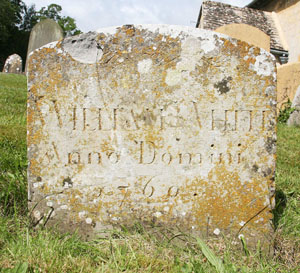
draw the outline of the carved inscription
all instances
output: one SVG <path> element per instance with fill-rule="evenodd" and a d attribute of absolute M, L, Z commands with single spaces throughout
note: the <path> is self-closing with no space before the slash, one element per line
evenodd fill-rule
<path fill-rule="evenodd" d="M 190 117 L 186 118 L 179 115 L 175 116 L 164 112 L 162 109 L 156 113 L 152 112 L 147 108 L 139 115 L 132 109 L 127 110 L 115 108 L 113 109 L 97 109 L 99 112 L 97 117 L 96 108 L 83 108 L 83 120 L 74 121 L 74 125 L 76 123 L 82 123 L 81 130 L 93 130 L 105 131 L 118 130 L 135 131 L 148 128 L 146 126 L 152 126 L 157 129 L 163 130 L 173 128 L 183 128 L 196 126 L 200 129 L 206 130 L 235 131 L 249 131 L 253 130 L 253 119 L 260 120 L 261 127 L 254 129 L 266 130 L 265 121 L 266 110 L 257 111 L 249 110 L 212 110 L 209 112 L 198 112 L 194 102 L 195 118 L 193 121 Z M 73 118 L 75 120 L 77 116 L 74 109 Z M 73 126 L 74 130 L 81 128 Z M 150 112 L 152 117 L 149 117 Z"/>
<path fill-rule="evenodd" d="M 137 152 L 138 156 L 136 157 L 132 154 L 132 159 L 138 158 L 136 164 L 146 165 L 157 164 L 172 165 L 170 164 L 187 165 L 201 165 L 202 163 L 221 164 L 237 164 L 241 163 L 241 152 L 231 153 L 221 153 L 217 151 L 209 152 L 196 152 L 198 151 L 172 153 L 157 149 L 157 145 L 151 141 L 135 141 L 133 142 L 140 147 Z M 68 153 L 67 160 L 67 164 L 102 164 L 104 160 L 111 164 L 117 164 L 122 160 L 126 160 L 128 155 L 122 158 L 120 151 L 101 152 L 74 151 Z M 213 150 L 214 144 L 209 147 Z M 240 143 L 236 146 L 242 148 Z"/>
<path fill-rule="evenodd" d="M 142 186 L 137 186 L 136 189 L 138 193 L 142 195 L 146 198 L 156 197 L 156 195 L 160 195 L 168 197 L 177 197 L 180 193 L 181 189 L 177 186 L 171 186 L 163 187 L 162 192 L 158 193 L 155 186 L 149 184 L 155 180 L 156 185 L 162 184 L 161 178 L 159 177 L 140 176 L 139 178 L 147 182 Z M 97 197 L 104 198 L 104 196 L 121 195 L 119 206 L 121 208 L 126 201 L 134 187 L 133 185 L 134 180 L 133 178 L 125 179 L 119 178 L 119 183 L 125 183 L 122 185 L 116 185 L 112 187 L 104 186 L 98 187 L 94 190 L 98 192 Z"/>
<path fill-rule="evenodd" d="M 180 107 L 177 103 L 173 105 L 172 104 L 165 107 L 152 108 L 147 108 L 139 110 L 121 107 L 112 108 L 96 107 L 87 107 L 81 108 L 75 107 L 63 110 L 70 118 L 62 120 L 59 106 L 56 100 L 52 100 L 47 108 L 48 113 L 44 111 L 42 114 L 41 107 L 47 103 L 41 100 L 36 101 L 37 112 L 43 126 L 45 125 L 44 116 L 53 113 L 57 120 L 58 129 L 69 125 L 62 123 L 70 120 L 72 123 L 72 131 L 133 131 L 146 130 L 149 128 L 160 130 L 164 130 L 178 128 L 194 128 L 199 130 L 222 131 L 234 131 L 245 132 L 255 130 L 269 130 L 274 126 L 269 124 L 269 116 L 274 114 L 269 110 L 253 110 L 249 109 L 237 110 L 225 110 L 213 109 L 206 111 L 202 111 L 199 107 L 196 102 L 192 102 L 188 103 L 190 110 L 194 115 L 189 115 L 180 112 Z"/>
<path fill-rule="evenodd" d="M 148 197 L 150 197 L 154 194 L 155 190 L 155 188 L 153 186 L 149 185 L 149 184 L 153 178 L 152 176 L 146 183 L 143 189 L 143 194 Z"/>
<path fill-rule="evenodd" d="M 76 151 L 77 152 L 69 152 L 67 158 L 68 158 L 67 163 L 70 164 L 102 164 L 102 160 L 103 156 L 100 152 L 89 152 L 84 161 L 80 152 Z M 107 161 L 108 161 L 112 164 L 116 164 L 119 162 L 120 158 L 120 154 L 116 152 L 107 152 L 102 154 L 106 155 L 105 156 Z"/>

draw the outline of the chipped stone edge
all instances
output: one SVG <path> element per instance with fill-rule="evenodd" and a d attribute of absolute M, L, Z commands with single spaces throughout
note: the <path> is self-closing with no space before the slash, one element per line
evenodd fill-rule
<path fill-rule="evenodd" d="M 180 36 L 180 34 L 185 33 L 192 36 L 197 37 L 207 38 L 213 35 L 217 35 L 219 37 L 225 38 L 234 41 L 238 41 L 238 39 L 233 38 L 227 35 L 212 31 L 203 29 L 189 27 L 189 26 L 176 25 L 158 24 L 133 24 L 127 26 L 132 26 L 140 30 L 146 29 L 152 32 L 157 32 L 163 35 L 167 35 L 173 38 Z M 115 26 L 100 28 L 94 32 L 114 35 L 119 28 L 127 25 L 118 25 L 120 26 Z M 54 48 L 59 41 L 54 41 L 34 50 L 30 53 L 28 57 L 30 57 L 34 52 L 43 48 Z M 262 48 L 260 48 L 263 53 L 268 55 L 272 57 L 275 62 L 275 57 L 269 52 Z M 256 47 L 256 46 L 249 44 L 252 47 Z"/>
<path fill-rule="evenodd" d="M 212 34 L 224 38 L 234 41 L 238 41 L 240 39 L 233 38 L 230 36 L 217 32 L 209 30 L 179 25 L 156 24 L 133 24 L 127 26 L 132 26 L 140 30 L 143 29 L 147 29 L 152 32 L 157 32 L 160 34 L 164 35 L 168 35 L 174 38 L 178 36 L 183 32 L 196 37 L 211 36 Z M 102 28 L 97 29 L 96 32 L 99 33 L 109 34 L 114 35 L 116 32 L 118 28 L 122 27 L 122 25 L 120 26 L 114 26 Z M 267 55 L 271 56 L 274 60 L 275 62 L 275 58 L 271 53 L 264 49 L 256 46 L 254 45 L 248 44 L 252 47 L 256 47 L 261 49 L 263 53 L 267 53 Z M 248 42 L 242 41 L 246 43 Z"/>

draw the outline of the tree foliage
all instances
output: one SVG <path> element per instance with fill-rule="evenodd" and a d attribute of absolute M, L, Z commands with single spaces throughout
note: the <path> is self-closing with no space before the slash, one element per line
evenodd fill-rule
<path fill-rule="evenodd" d="M 1 0 L 0 3 L 0 64 L 4 62 L 6 57 L 8 56 L 10 50 L 13 45 L 11 42 L 12 40 L 12 36 L 17 33 L 18 29 L 17 25 L 20 23 L 20 18 L 21 10 L 19 6 L 14 3 L 16 1 L 6 0 Z"/>
<path fill-rule="evenodd" d="M 36 15 L 35 5 L 28 6 L 24 5 L 22 11 L 23 12 L 22 16 L 22 20 L 20 26 L 20 30 L 28 32 L 30 32 L 34 26 L 38 21 L 38 19 Z"/>
<path fill-rule="evenodd" d="M 70 36 L 79 34 L 81 32 L 76 25 L 75 19 L 68 16 L 62 16 L 62 6 L 55 4 L 51 4 L 47 7 L 43 7 L 37 12 L 34 5 L 28 6 L 21 0 L 0 0 L 0 70 L 1 72 L 6 58 L 10 55 L 16 53 L 22 57 L 24 67 L 26 58 L 28 44 L 30 33 L 35 24 L 44 19 L 49 18 L 55 20 L 62 28 L 65 36 Z"/>

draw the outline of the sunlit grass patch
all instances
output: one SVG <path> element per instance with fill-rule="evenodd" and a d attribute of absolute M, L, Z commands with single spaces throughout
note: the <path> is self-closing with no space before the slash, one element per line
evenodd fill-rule
<path fill-rule="evenodd" d="M 1 73 L 0 76 L 0 207 L 1 211 L 0 215 L 11 215 L 17 212 L 24 213 L 27 209 L 27 191 L 26 168 L 27 164 L 26 153 L 26 96 L 27 92 L 26 87 L 26 77 L 22 75 L 8 74 Z"/>

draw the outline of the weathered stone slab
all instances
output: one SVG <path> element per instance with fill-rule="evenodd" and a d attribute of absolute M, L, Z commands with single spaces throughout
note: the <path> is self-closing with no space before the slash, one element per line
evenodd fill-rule
<path fill-rule="evenodd" d="M 300 126 L 300 85 L 299 85 L 297 90 L 293 101 L 291 107 L 295 109 L 294 110 L 291 114 L 287 122 L 288 125 L 291 126 Z"/>
<path fill-rule="evenodd" d="M 36 49 L 41 47 L 51 42 L 60 40 L 64 37 L 62 28 L 55 21 L 51 19 L 44 19 L 35 25 L 31 31 L 29 41 L 27 53 L 28 57 L 30 53 Z M 26 62 L 26 69 L 27 67 L 27 60 Z"/>
<path fill-rule="evenodd" d="M 91 234 L 111 225 L 131 225 L 136 221 L 159 224 L 169 227 L 179 227 L 183 230 L 203 236 L 217 236 L 222 233 L 236 235 L 243 234 L 250 243 L 261 240 L 270 242 L 272 231 L 272 218 L 271 207 L 274 191 L 275 153 L 276 144 L 275 124 L 276 110 L 275 65 L 274 58 L 266 51 L 217 33 L 185 27 L 173 26 L 124 26 L 68 38 L 37 50 L 31 55 L 28 70 L 28 155 L 29 163 L 28 174 L 30 207 L 35 206 L 34 215 L 36 219 L 59 225 L 65 230 L 79 229 L 82 233 Z"/>
<path fill-rule="evenodd" d="M 12 54 L 14 55 L 10 55 L 6 60 L 3 69 L 3 73 L 13 73 L 18 74 L 22 73 L 22 58 L 17 54 Z"/>

